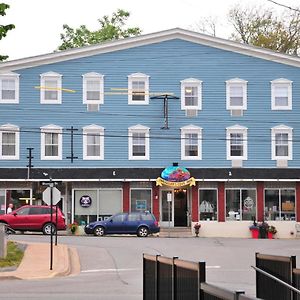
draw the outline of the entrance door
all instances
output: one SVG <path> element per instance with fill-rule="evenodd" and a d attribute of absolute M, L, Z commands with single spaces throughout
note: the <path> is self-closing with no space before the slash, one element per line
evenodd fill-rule
<path fill-rule="evenodd" d="M 187 213 L 188 209 L 187 204 L 187 190 L 185 189 L 175 189 L 174 192 L 174 226 L 185 227 L 187 226 Z"/>
<path fill-rule="evenodd" d="M 174 194 L 173 190 L 162 190 L 160 199 L 161 199 L 160 203 L 160 207 L 161 217 L 160 224 L 162 227 L 166 227 L 171 226 L 169 227 L 174 227 Z"/>

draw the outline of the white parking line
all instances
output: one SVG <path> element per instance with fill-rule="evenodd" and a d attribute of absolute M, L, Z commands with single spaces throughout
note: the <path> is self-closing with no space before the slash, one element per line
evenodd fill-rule
<path fill-rule="evenodd" d="M 222 268 L 220 266 L 206 266 L 206 269 L 215 269 Z"/>

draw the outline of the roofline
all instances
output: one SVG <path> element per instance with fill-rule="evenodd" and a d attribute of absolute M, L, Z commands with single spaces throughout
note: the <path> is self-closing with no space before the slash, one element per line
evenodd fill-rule
<path fill-rule="evenodd" d="M 122 50 L 131 48 L 165 41 L 173 39 L 181 39 L 195 43 L 196 43 L 238 53 L 263 59 L 283 64 L 300 67 L 300 58 L 295 56 L 288 55 L 272 51 L 264 48 L 256 47 L 208 35 L 179 28 L 175 28 L 158 32 L 121 39 L 83 47 L 77 48 L 30 57 L 4 62 L 0 64 L 0 71 L 4 72 L 22 69 L 69 60 L 100 54 Z"/>

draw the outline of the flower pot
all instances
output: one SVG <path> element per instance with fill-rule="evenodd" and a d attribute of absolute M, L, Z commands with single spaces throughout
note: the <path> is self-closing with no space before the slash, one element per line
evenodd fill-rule
<path fill-rule="evenodd" d="M 252 238 L 254 239 L 258 239 L 259 237 L 259 229 L 257 228 L 252 228 L 254 229 L 249 229 L 251 230 Z"/>
<path fill-rule="evenodd" d="M 267 233 L 268 239 L 273 239 L 273 233 L 272 232 L 269 232 Z"/>

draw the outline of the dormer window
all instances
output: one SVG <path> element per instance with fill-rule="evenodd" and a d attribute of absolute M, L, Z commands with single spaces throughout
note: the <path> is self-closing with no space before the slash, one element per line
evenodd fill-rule
<path fill-rule="evenodd" d="M 53 72 L 49 72 L 47 73 L 41 74 L 41 79 L 40 96 L 40 100 L 42 104 L 61 104 L 62 100 L 62 75 Z"/>
<path fill-rule="evenodd" d="M 128 104 L 144 105 L 149 104 L 149 76 L 141 73 L 135 73 L 128 76 Z"/>

